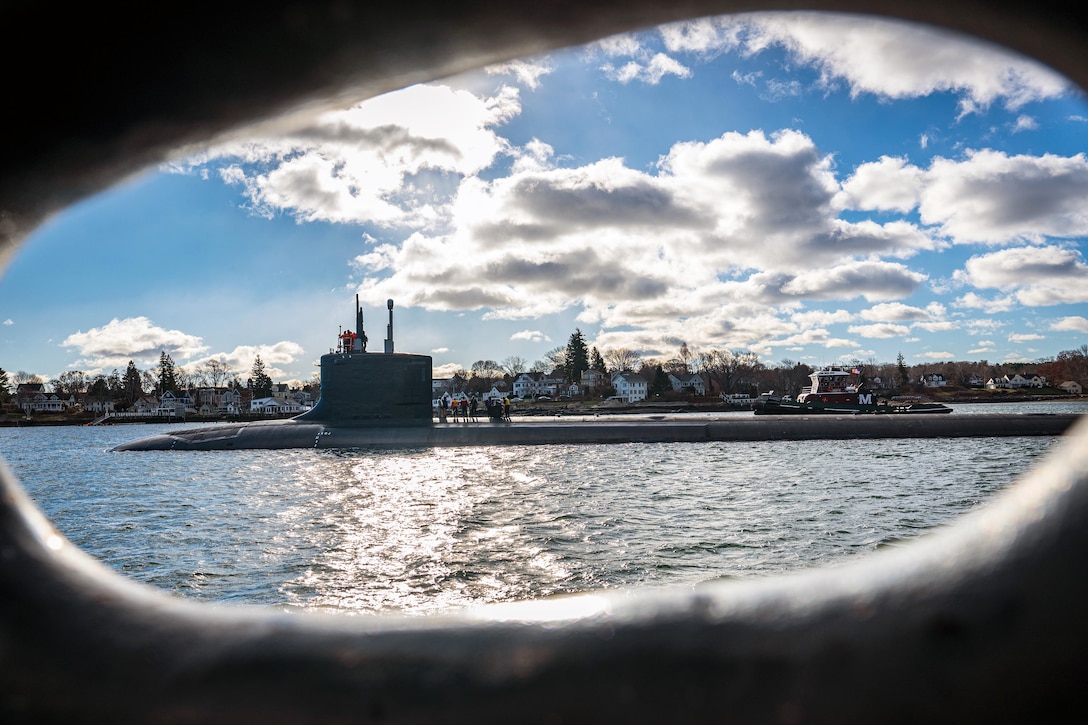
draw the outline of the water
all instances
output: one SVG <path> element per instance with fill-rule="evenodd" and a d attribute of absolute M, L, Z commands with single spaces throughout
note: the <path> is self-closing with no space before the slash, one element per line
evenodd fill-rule
<path fill-rule="evenodd" d="M 756 577 L 839 563 L 927 533 L 982 505 L 1033 465 L 1058 439 L 1052 437 L 1013 439 L 799 441 L 639 444 L 360 451 L 319 450 L 110 453 L 110 446 L 179 426 L 0 428 L 0 453 L 44 512 L 72 542 L 127 576 L 178 595 L 211 602 L 270 605 L 290 610 L 428 614 L 470 606 L 591 590 L 649 586 L 689 586 L 715 579 Z M 1024 412 L 1070 412 L 1062 403 L 1013 407 Z M 983 405 L 957 412 L 1003 412 L 1009 408 Z"/>

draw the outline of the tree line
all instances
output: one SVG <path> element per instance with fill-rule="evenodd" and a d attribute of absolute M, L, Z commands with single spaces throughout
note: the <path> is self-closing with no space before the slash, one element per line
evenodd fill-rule
<path fill-rule="evenodd" d="M 242 372 L 234 369 L 224 361 L 212 358 L 191 368 L 176 365 L 171 356 L 162 350 L 157 367 L 142 371 L 130 360 L 124 372 L 114 369 L 111 373 L 90 375 L 80 371 L 66 371 L 50 381 L 23 371 L 12 374 L 0 367 L 0 403 L 8 402 L 22 383 L 39 383 L 50 391 L 64 396 L 89 397 L 112 401 L 117 409 L 124 410 L 145 394 L 161 395 L 168 391 L 177 393 L 205 388 L 224 388 L 248 392 L 252 398 L 270 397 L 275 384 L 263 360 L 257 355 L 246 379 L 241 378 Z M 315 380 L 302 387 L 316 393 L 317 382 Z"/>
<path fill-rule="evenodd" d="M 468 369 L 455 372 L 466 381 L 466 389 L 481 393 L 500 380 L 509 385 L 524 372 L 542 373 L 569 383 L 580 382 L 583 372 L 594 369 L 602 373 L 635 372 L 648 381 L 651 396 L 670 390 L 668 375 L 702 374 L 713 393 L 747 393 L 754 395 L 771 389 L 791 396 L 807 385 L 813 366 L 787 358 L 765 365 L 756 353 L 747 350 L 711 349 L 697 352 L 682 342 L 675 357 L 664 359 L 645 357 L 628 348 L 611 349 L 602 354 L 596 346 L 589 347 L 581 330 L 576 328 L 564 346 L 555 347 L 530 366 L 522 357 L 510 356 L 500 362 L 479 359 Z M 115 369 L 109 374 L 88 375 L 80 371 L 67 371 L 50 381 L 22 371 L 11 374 L 0 367 L 0 403 L 7 402 L 21 383 L 41 383 L 60 395 L 99 396 L 113 400 L 119 410 L 131 405 L 142 395 L 213 387 L 249 391 L 253 398 L 270 397 L 274 383 L 258 354 L 246 378 L 222 360 L 212 358 L 190 369 L 176 364 L 164 350 L 156 367 L 141 371 L 131 360 L 123 373 Z M 842 364 L 861 369 L 867 379 L 879 379 L 885 388 L 903 390 L 918 386 L 924 375 L 941 374 L 950 386 L 967 386 L 972 379 L 984 381 L 1018 373 L 1031 372 L 1041 375 L 1055 385 L 1070 379 L 1088 386 L 1088 344 L 1031 362 L 991 363 L 987 360 L 935 362 L 906 365 L 901 353 L 894 363 L 852 359 Z M 301 388 L 317 397 L 319 384 L 316 376 Z"/>
<path fill-rule="evenodd" d="M 770 390 L 793 396 L 809 383 L 809 375 L 817 369 L 805 363 L 787 358 L 767 365 L 752 351 L 724 349 L 693 350 L 685 343 L 680 344 L 676 357 L 664 359 L 643 356 L 627 348 L 611 349 L 602 354 L 596 347 L 588 347 L 581 329 L 576 329 L 565 346 L 555 347 L 530 366 L 520 357 L 509 357 L 500 362 L 479 359 L 468 369 L 454 373 L 465 380 L 467 391 L 482 392 L 500 380 L 510 385 L 522 372 L 541 373 L 568 383 L 579 382 L 584 371 L 596 370 L 609 375 L 616 372 L 635 372 L 645 379 L 651 396 L 671 390 L 668 375 L 701 374 L 713 394 L 747 393 L 753 395 Z M 1054 386 L 1071 379 L 1088 386 L 1088 344 L 1075 349 L 1060 352 L 1057 356 L 1029 362 L 992 363 L 988 360 L 935 362 L 907 365 L 901 353 L 893 363 L 854 358 L 840 363 L 846 366 L 859 369 L 867 380 L 879 380 L 882 388 L 899 391 L 919 390 L 926 375 L 939 374 L 952 387 L 964 387 L 1018 373 L 1030 372 L 1043 376 Z"/>

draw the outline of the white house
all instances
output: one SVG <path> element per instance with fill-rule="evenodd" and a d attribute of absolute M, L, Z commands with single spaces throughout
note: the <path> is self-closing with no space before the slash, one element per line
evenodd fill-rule
<path fill-rule="evenodd" d="M 648 382 L 638 374 L 627 372 L 618 372 L 612 374 L 612 385 L 615 389 L 618 397 L 629 403 L 647 399 L 648 392 Z"/>
<path fill-rule="evenodd" d="M 74 398 L 57 393 L 45 392 L 38 392 L 29 398 L 24 398 L 20 405 L 26 414 L 39 413 L 58 413 L 76 404 Z"/>
<path fill-rule="evenodd" d="M 250 411 L 254 413 L 269 415 L 290 415 L 302 413 L 304 409 L 298 402 L 293 399 L 281 400 L 275 396 L 253 399 L 250 404 Z"/>
<path fill-rule="evenodd" d="M 1046 378 L 1035 373 L 1017 373 L 1011 376 L 1007 375 L 996 379 L 990 379 L 985 386 L 990 389 L 998 389 L 1005 388 L 1010 389 L 1029 388 L 1041 388 L 1046 387 L 1047 383 Z"/>
<path fill-rule="evenodd" d="M 111 396 L 92 396 L 88 395 L 83 399 L 82 406 L 84 411 L 101 414 L 114 412 L 115 408 L 114 402 Z"/>
<path fill-rule="evenodd" d="M 695 374 L 687 374 L 683 373 L 679 374 L 670 373 L 668 376 L 671 387 L 675 391 L 686 391 L 701 396 L 705 395 L 706 387 L 705 380 L 701 375 Z"/>
<path fill-rule="evenodd" d="M 513 392 L 516 397 L 527 398 L 542 395 L 555 396 L 562 382 L 539 372 L 526 372 L 518 376 L 513 382 Z"/>
<path fill-rule="evenodd" d="M 936 373 L 931 373 L 923 375 L 924 387 L 944 387 L 948 384 L 945 378 L 942 374 Z"/>
<path fill-rule="evenodd" d="M 1069 380 L 1064 382 L 1059 385 L 1059 388 L 1070 394 L 1078 396 L 1082 394 L 1082 387 L 1078 382 Z"/>
<path fill-rule="evenodd" d="M 196 412 L 189 395 L 188 391 L 180 391 L 176 393 L 172 391 L 165 391 L 159 399 L 157 408 L 153 413 L 157 415 L 176 415 L 181 416 L 188 412 Z"/>

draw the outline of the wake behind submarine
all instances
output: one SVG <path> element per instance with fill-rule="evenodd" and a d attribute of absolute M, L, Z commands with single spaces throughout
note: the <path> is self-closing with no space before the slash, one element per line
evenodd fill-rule
<path fill-rule="evenodd" d="M 341 333 L 337 348 L 320 358 L 320 397 L 313 409 L 288 420 L 219 424 L 162 433 L 116 446 L 113 451 L 129 451 L 321 448 L 397 448 L 457 446 L 632 443 L 884 438 L 989 437 L 1062 435 L 1079 416 L 1075 415 L 944 415 L 922 421 L 916 416 L 807 415 L 747 417 L 734 414 L 711 420 L 686 416 L 634 416 L 584 420 L 544 418 L 538 420 L 474 424 L 433 422 L 431 356 L 393 352 L 393 300 L 388 300 L 389 319 L 383 353 L 367 352 L 362 310 L 356 295 L 355 329 Z"/>

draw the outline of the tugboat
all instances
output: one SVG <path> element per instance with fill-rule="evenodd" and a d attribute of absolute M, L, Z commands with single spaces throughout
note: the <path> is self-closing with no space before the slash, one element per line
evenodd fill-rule
<path fill-rule="evenodd" d="M 874 399 L 874 394 L 864 388 L 864 382 L 855 383 L 851 381 L 852 376 L 860 376 L 861 372 L 856 368 L 849 370 L 840 366 L 829 366 L 810 374 L 811 385 L 803 388 L 800 394 L 794 399 L 787 396 L 777 396 L 772 392 L 761 394 L 751 405 L 756 415 L 778 415 L 827 413 L 850 414 L 916 414 L 949 413 L 953 410 L 943 404 L 914 400 L 898 400 Z"/>

